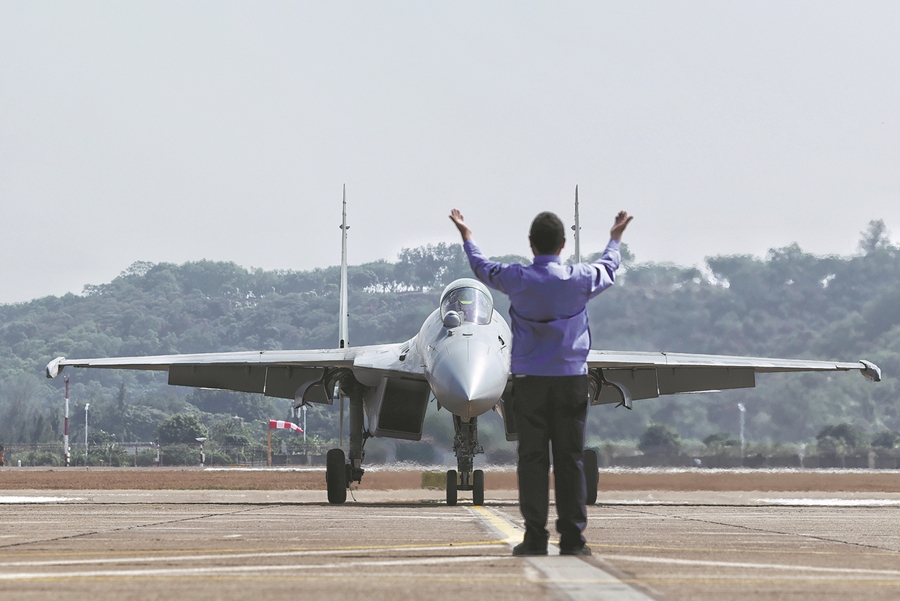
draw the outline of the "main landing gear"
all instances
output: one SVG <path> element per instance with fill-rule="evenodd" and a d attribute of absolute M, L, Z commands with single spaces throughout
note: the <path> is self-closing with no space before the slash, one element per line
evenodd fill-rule
<path fill-rule="evenodd" d="M 326 484 L 328 501 L 332 504 L 341 504 L 346 501 L 347 491 L 352 481 L 360 482 L 364 472 L 361 466 L 364 455 L 364 445 L 366 437 L 364 431 L 364 417 L 363 394 L 366 388 L 353 379 L 344 390 L 349 390 L 350 401 L 349 406 L 350 413 L 349 464 L 342 449 L 330 449 L 326 456 Z"/>
<path fill-rule="evenodd" d="M 587 491 L 586 500 L 586 505 L 592 505 L 596 504 L 598 495 L 599 475 L 599 465 L 597 452 L 592 449 L 585 449 L 583 459 L 583 468 L 585 476 L 586 486 Z"/>
<path fill-rule="evenodd" d="M 473 470 L 474 456 L 484 452 L 483 448 L 478 444 L 477 433 L 477 418 L 463 418 L 453 415 L 453 421 L 455 430 L 454 449 L 458 464 L 458 470 L 447 470 L 446 501 L 449 506 L 455 506 L 458 501 L 458 491 L 473 491 L 473 505 L 479 506 L 484 504 L 484 472 L 480 470 Z"/>
<path fill-rule="evenodd" d="M 326 482 L 328 502 L 332 504 L 341 504 L 345 502 L 350 481 L 348 478 L 349 474 L 349 465 L 346 463 L 344 450 L 337 448 L 328 450 L 326 457 Z"/>

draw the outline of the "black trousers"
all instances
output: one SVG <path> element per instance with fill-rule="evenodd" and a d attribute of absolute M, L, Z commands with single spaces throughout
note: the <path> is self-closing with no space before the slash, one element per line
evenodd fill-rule
<path fill-rule="evenodd" d="M 513 376 L 514 408 L 518 432 L 518 477 L 520 509 L 525 520 L 526 530 L 525 541 L 542 545 L 548 538 L 547 524 L 549 505 L 549 484 L 550 448 L 552 452 L 558 518 L 556 526 L 560 536 L 560 546 L 564 548 L 580 547 L 585 541 L 582 533 L 586 525 L 586 486 L 583 465 L 585 419 L 588 401 L 588 376 Z"/>

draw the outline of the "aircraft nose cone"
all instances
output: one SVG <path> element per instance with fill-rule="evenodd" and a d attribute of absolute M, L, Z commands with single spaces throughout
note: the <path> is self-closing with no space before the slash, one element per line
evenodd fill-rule
<path fill-rule="evenodd" d="M 476 340 L 460 339 L 444 348 L 435 361 L 431 376 L 433 391 L 438 402 L 454 414 L 466 417 L 477 416 L 491 409 L 498 401 L 506 385 L 508 377 L 508 366 L 504 362 L 502 356 L 487 345 Z"/>

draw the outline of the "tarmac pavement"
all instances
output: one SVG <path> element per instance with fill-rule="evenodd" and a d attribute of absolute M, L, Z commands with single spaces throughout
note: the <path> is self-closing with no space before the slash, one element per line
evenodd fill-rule
<path fill-rule="evenodd" d="M 604 491 L 599 505 L 590 508 L 587 537 L 595 555 L 588 558 L 558 557 L 513 559 L 509 548 L 521 538 L 521 521 L 512 491 L 492 493 L 485 507 L 447 507 L 430 491 L 356 491 L 357 501 L 334 507 L 321 502 L 322 491 L 78 491 L 0 491 L 0 600 L 61 599 L 301 599 L 474 599 L 699 599 L 900 599 L 900 496 L 894 493 L 814 494 Z"/>

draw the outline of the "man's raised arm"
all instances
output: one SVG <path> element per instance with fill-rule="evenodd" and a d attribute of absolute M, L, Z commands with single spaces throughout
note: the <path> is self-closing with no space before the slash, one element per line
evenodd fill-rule
<path fill-rule="evenodd" d="M 621 241 L 622 235 L 628 225 L 634 217 L 628 215 L 626 211 L 620 211 L 615 218 L 614 224 L 610 231 L 610 238 L 617 241 Z"/>
<path fill-rule="evenodd" d="M 452 209 L 450 216 L 450 218 L 456 226 L 462 237 L 463 242 L 470 241 L 472 237 L 472 232 L 465 222 L 462 213 L 457 209 Z"/>

